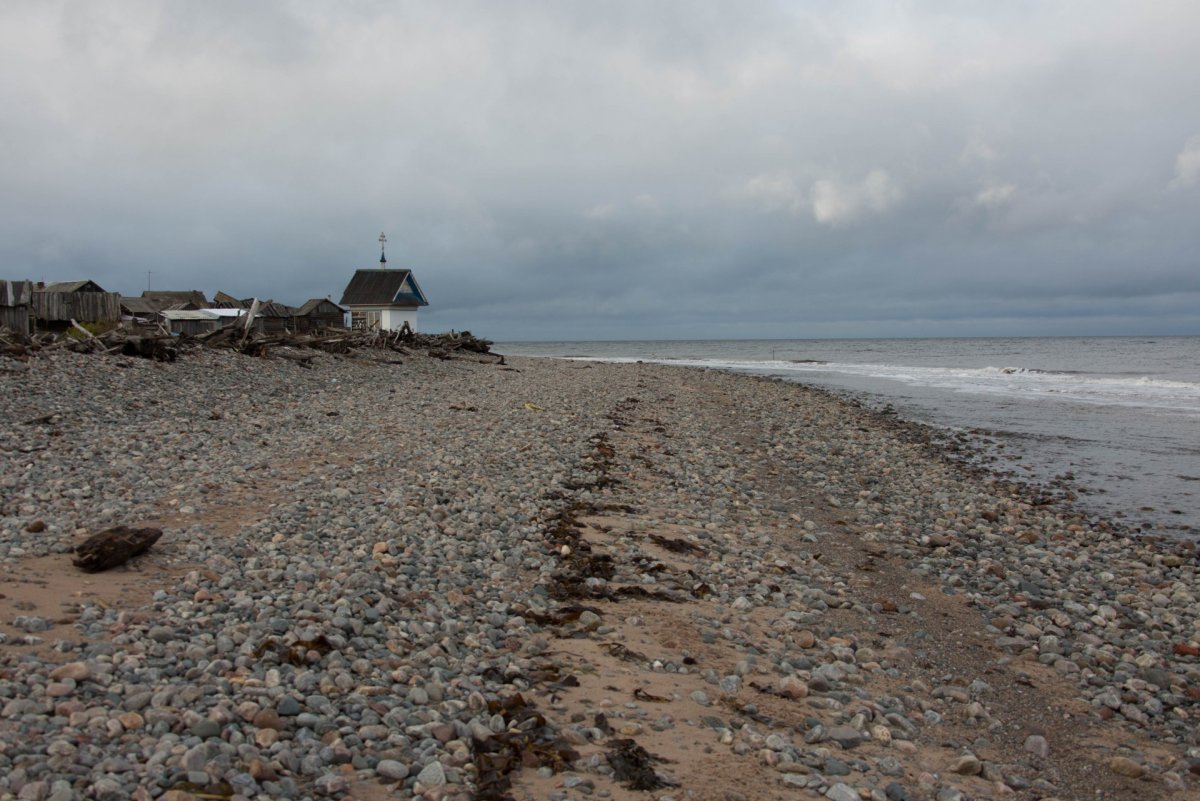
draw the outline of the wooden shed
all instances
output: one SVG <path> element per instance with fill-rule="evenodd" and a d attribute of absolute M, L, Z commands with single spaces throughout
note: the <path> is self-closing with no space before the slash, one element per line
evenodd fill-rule
<path fill-rule="evenodd" d="M 32 290 L 32 282 L 28 280 L 22 281 L 5 281 L 0 281 L 0 328 L 6 328 L 19 334 L 26 335 L 30 334 L 30 309 Z"/>
<path fill-rule="evenodd" d="M 122 296 L 121 301 L 122 319 L 138 323 L 155 322 L 158 317 L 158 313 L 164 309 L 163 305 L 156 300 L 150 298 Z"/>
<path fill-rule="evenodd" d="M 170 333 L 183 335 L 196 336 L 213 331 L 222 326 L 223 320 L 214 310 L 200 310 L 167 310 L 159 313 Z"/>
<path fill-rule="evenodd" d="M 33 289 L 31 307 L 36 326 L 51 329 L 64 329 L 70 326 L 72 320 L 80 323 L 119 322 L 121 318 L 121 299 L 119 293 L 105 291 L 92 280 L 77 281 L 43 284 L 39 282 Z"/>
<path fill-rule="evenodd" d="M 327 298 L 316 298 L 309 300 L 296 310 L 294 318 L 295 330 L 299 332 L 310 332 L 328 329 L 336 329 L 345 328 L 345 309 Z"/>

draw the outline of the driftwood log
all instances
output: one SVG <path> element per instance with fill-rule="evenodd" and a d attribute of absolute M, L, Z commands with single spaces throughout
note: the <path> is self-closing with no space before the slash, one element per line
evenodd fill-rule
<path fill-rule="evenodd" d="M 75 548 L 76 556 L 72 559 L 75 566 L 87 572 L 99 572 L 122 564 L 146 551 L 161 537 L 163 532 L 155 528 L 132 528 L 125 526 L 118 526 L 100 532 L 92 536 Z"/>
<path fill-rule="evenodd" d="M 162 361 L 175 361 L 178 355 L 178 349 L 173 337 L 128 336 L 123 343 L 120 351 L 123 355 L 134 356 Z"/>

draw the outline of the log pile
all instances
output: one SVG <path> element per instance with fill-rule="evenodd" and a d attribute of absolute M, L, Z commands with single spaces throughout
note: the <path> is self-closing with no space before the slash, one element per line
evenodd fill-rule
<path fill-rule="evenodd" d="M 379 350 L 408 356 L 423 352 L 431 357 L 442 359 L 461 359 L 504 365 L 504 356 L 491 352 L 492 342 L 465 331 L 436 334 L 417 333 L 406 327 L 398 331 L 365 331 L 337 329 L 319 333 L 281 333 L 265 334 L 246 329 L 239 325 L 224 327 L 199 336 L 171 335 L 161 328 L 138 332 L 118 328 L 95 335 L 81 326 L 74 325 L 64 333 L 21 334 L 0 328 L 0 354 L 20 358 L 63 349 L 81 353 L 133 356 L 161 361 L 175 361 L 179 356 L 196 348 L 229 349 L 249 356 L 284 358 L 302 367 L 311 367 L 314 359 L 326 353 L 350 358 L 361 353 L 378 356 Z"/>

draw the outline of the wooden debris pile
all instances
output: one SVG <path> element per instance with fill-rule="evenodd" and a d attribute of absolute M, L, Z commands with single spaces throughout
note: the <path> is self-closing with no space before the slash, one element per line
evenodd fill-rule
<path fill-rule="evenodd" d="M 438 359 L 459 359 L 504 365 L 504 356 L 491 352 L 492 341 L 476 337 L 467 331 L 436 334 L 417 333 L 406 327 L 398 331 L 365 331 L 336 329 L 315 333 L 263 333 L 241 325 L 226 326 L 198 336 L 170 335 L 162 327 L 134 332 L 120 327 L 95 335 L 77 323 L 65 332 L 27 335 L 0 328 L 0 355 L 25 358 L 44 352 L 67 349 L 73 352 L 132 356 L 163 361 L 175 361 L 181 354 L 200 347 L 227 349 L 251 356 L 284 358 L 302 367 L 311 367 L 314 360 L 324 354 L 352 357 L 362 352 L 385 351 L 402 355 L 413 355 L 421 352 Z"/>

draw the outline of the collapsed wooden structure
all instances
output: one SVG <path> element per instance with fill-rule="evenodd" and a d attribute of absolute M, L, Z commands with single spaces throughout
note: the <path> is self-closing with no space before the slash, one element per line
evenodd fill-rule
<path fill-rule="evenodd" d="M 347 329 L 309 333 L 265 333 L 252 324 L 258 309 L 252 307 L 239 323 L 195 336 L 170 334 L 161 327 L 154 333 L 135 333 L 119 328 L 96 335 L 76 323 L 65 332 L 30 334 L 0 329 L 0 356 L 27 358 L 43 352 L 66 350 L 79 353 L 121 355 L 171 362 L 195 348 L 213 348 L 231 350 L 250 356 L 284 358 L 302 367 L 311 367 L 315 359 L 328 355 L 353 358 L 360 352 L 387 351 L 391 354 L 408 355 L 422 352 L 431 357 L 443 359 L 468 359 L 487 363 L 504 364 L 504 356 L 491 352 L 492 341 L 476 337 L 467 331 L 436 334 L 417 333 L 406 327 L 398 331 L 355 331 Z"/>

